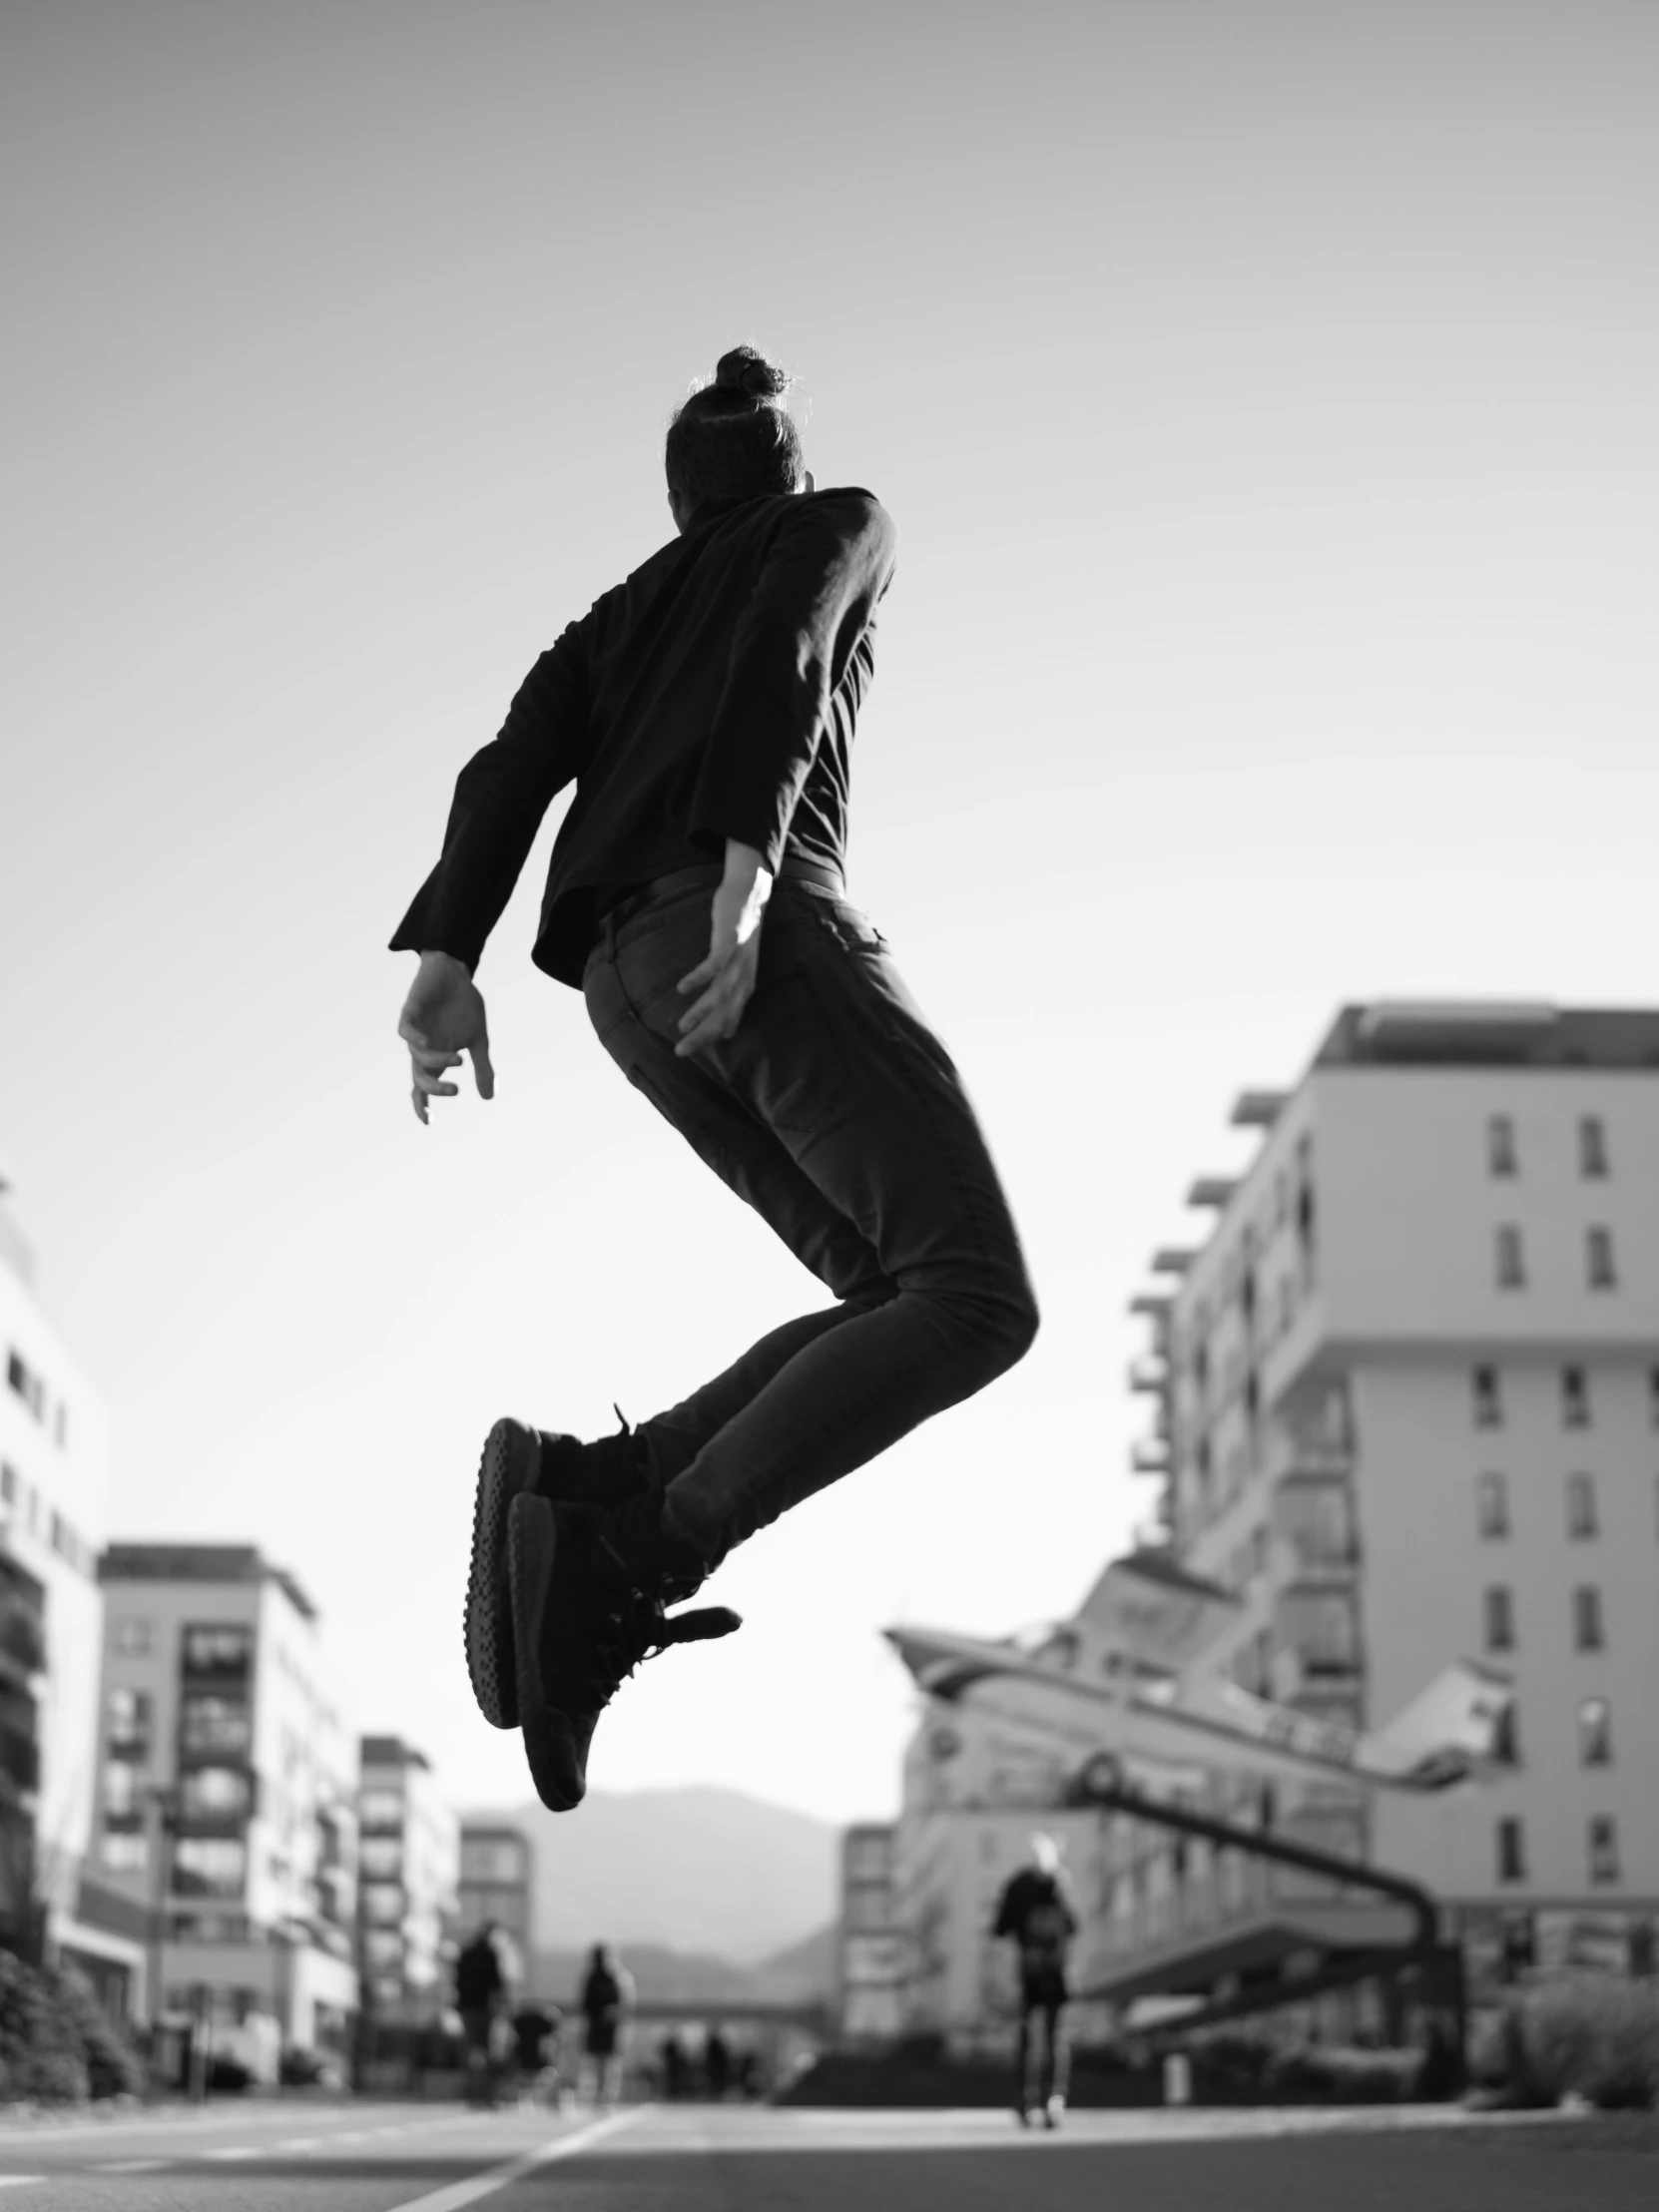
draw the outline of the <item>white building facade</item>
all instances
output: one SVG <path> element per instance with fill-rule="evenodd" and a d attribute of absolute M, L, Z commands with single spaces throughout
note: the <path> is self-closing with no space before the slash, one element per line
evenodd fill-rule
<path fill-rule="evenodd" d="M 1135 1301 L 1153 1324 L 1153 1346 L 1130 1380 L 1156 1399 L 1155 1429 L 1133 1464 L 1160 1477 L 1162 1529 L 1184 1567 L 1225 1584 L 1241 1602 L 1214 1658 L 1245 1687 L 1358 1726 L 1382 1727 L 1449 1661 L 1468 1656 L 1511 1676 L 1517 1694 L 1513 1773 L 1425 1801 L 1316 1786 L 1282 1799 L 1277 1818 L 1307 1840 L 1418 1880 L 1441 1899 L 1478 1983 L 1519 1960 L 1651 1967 L 1659 1903 L 1659 1012 L 1388 1004 L 1345 1009 L 1294 1092 L 1245 1094 L 1234 1120 L 1263 1129 L 1261 1147 L 1241 1178 L 1195 1183 L 1189 1199 L 1214 1215 L 1202 1243 L 1155 1256 L 1169 1286 Z M 1119 1981 L 1157 1944 L 1204 1948 L 1219 1927 L 1165 1913 L 1160 1929 L 1128 1923 Z M 1167 1841 L 1152 1852 L 1142 1894 L 1180 1892 L 1182 1875 Z"/>
<path fill-rule="evenodd" d="M 356 1738 L 320 1637 L 315 1609 L 295 1579 L 249 1546 L 120 1543 L 106 1551 L 101 1570 L 107 1605 L 101 1702 L 102 1743 L 96 1821 L 101 1877 L 159 1919 L 145 2013 L 179 2025 L 206 2010 L 213 2046 L 273 2080 L 282 2050 L 303 2049 L 344 2065 L 356 2010 Z"/>
<path fill-rule="evenodd" d="M 98 1752 L 98 1672 L 103 1607 L 96 1566 L 105 1530 L 109 1422 L 103 1402 L 45 1313 L 36 1293 L 35 1255 L 11 1210 L 0 1178 L 0 1911 L 20 1946 L 82 1970 L 117 2016 L 129 2011 L 142 1964 L 144 1918 L 89 1865 Z"/>

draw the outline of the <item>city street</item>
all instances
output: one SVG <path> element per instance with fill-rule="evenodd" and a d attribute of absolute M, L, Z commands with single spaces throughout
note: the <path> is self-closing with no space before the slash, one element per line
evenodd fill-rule
<path fill-rule="evenodd" d="M 1650 2120 L 1472 2116 L 1426 2109 L 1338 2113 L 1297 2110 L 1076 2113 L 1059 2134 L 1021 2134 L 1008 2115 L 992 2112 L 867 2112 L 697 2106 L 635 2106 L 609 2118 L 507 2111 L 488 2115 L 392 2104 L 282 2105 L 0 2130 L 0 2191 L 14 2212 L 456 2212 L 478 2203 L 498 2212 L 974 2212 L 975 2207 L 1048 2212 L 1109 2205 L 1114 2212 L 1600 2212 L 1652 2206 L 1659 2183 L 1659 2126 Z"/>

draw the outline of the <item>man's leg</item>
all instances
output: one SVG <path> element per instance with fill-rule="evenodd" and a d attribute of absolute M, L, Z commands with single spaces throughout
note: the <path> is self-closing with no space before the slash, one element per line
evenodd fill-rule
<path fill-rule="evenodd" d="M 696 892 L 642 912 L 598 947 L 584 981 L 591 1016 L 613 1058 L 714 1169 L 759 1212 L 842 1303 L 775 1331 L 692 1398 L 640 1425 L 659 1478 L 668 1485 L 668 1525 L 711 1557 L 883 1449 L 925 1418 L 975 1391 L 1023 1355 L 1036 1328 L 1036 1309 L 1016 1232 L 972 1108 L 953 1065 L 904 988 L 877 933 L 852 909 L 784 880 L 776 887 L 763 931 L 760 983 L 735 1037 L 689 1061 L 676 1058 L 681 976 L 704 955 L 707 897 Z"/>
<path fill-rule="evenodd" d="M 1014 2109 L 1024 2121 L 1031 2104 L 1031 2084 L 1030 2073 L 1033 2008 L 1023 1994 L 1020 2000 L 1019 2019 L 1014 2068 Z"/>

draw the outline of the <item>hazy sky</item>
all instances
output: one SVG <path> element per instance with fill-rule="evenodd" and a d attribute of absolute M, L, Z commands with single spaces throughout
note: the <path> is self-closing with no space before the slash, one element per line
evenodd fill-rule
<path fill-rule="evenodd" d="M 750 1616 L 742 1637 L 660 1660 L 622 1694 L 595 1742 L 596 1786 L 718 1780 L 840 1818 L 892 1807 L 908 1687 L 874 1631 L 899 1614 L 997 1631 L 1070 1606 L 1151 1502 L 1124 1467 L 1144 1416 L 1123 1385 L 1139 1335 L 1123 1312 L 1155 1244 L 1198 1235 L 1184 1188 L 1247 1155 L 1224 1117 L 1238 1087 L 1293 1081 L 1344 998 L 1444 993 L 1652 1002 L 1659 553 L 1658 13 L 1650 5 L 1528 4 L 740 5 L 7 4 L 0 13 L 6 650 L 0 662 L 0 1135 L 50 1310 L 113 1404 L 112 1533 L 257 1539 L 312 1587 L 369 1728 L 408 1733 L 468 1800 L 526 1796 L 519 1745 L 477 1719 L 461 1668 L 459 1610 L 477 1446 L 500 1411 L 587 1433 L 672 1402 L 821 1291 L 617 1077 L 580 1004 L 526 959 L 552 820 L 483 963 L 500 1091 L 413 1119 L 394 1021 L 413 963 L 382 946 L 435 854 L 454 775 L 555 632 L 668 536 L 659 451 L 669 409 L 728 343 L 749 337 L 800 369 L 811 466 L 877 491 L 901 535 L 858 752 L 850 877 L 975 1090 L 1028 1243 L 1046 1327 L 1022 1368 L 735 1554 L 712 1588 Z"/>

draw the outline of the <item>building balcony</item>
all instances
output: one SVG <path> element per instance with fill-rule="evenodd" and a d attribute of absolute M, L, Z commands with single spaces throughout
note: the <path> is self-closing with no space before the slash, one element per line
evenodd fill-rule
<path fill-rule="evenodd" d="M 1288 1102 L 1289 1094 L 1279 1090 L 1254 1089 L 1241 1092 L 1236 1099 L 1229 1118 L 1232 1126 L 1272 1129 Z"/>
<path fill-rule="evenodd" d="M 1169 1475 L 1172 1465 L 1170 1447 L 1167 1439 L 1153 1438 L 1140 1441 L 1132 1446 L 1130 1456 L 1131 1471 L 1137 1474 Z"/>
<path fill-rule="evenodd" d="M 1170 1387 L 1171 1372 L 1167 1361 L 1154 1358 L 1142 1358 L 1131 1363 L 1127 1371 L 1128 1386 L 1132 1392 L 1164 1394 Z"/>
<path fill-rule="evenodd" d="M 1151 1260 L 1152 1273 L 1159 1275 L 1184 1276 L 1191 1268 L 1197 1256 L 1193 1248 L 1177 1247 L 1164 1247 L 1155 1251 Z"/>
<path fill-rule="evenodd" d="M 1194 1180 L 1187 1191 L 1186 1202 L 1190 1208 L 1224 1210 L 1239 1187 L 1239 1179 L 1224 1177 L 1201 1177 Z"/>

